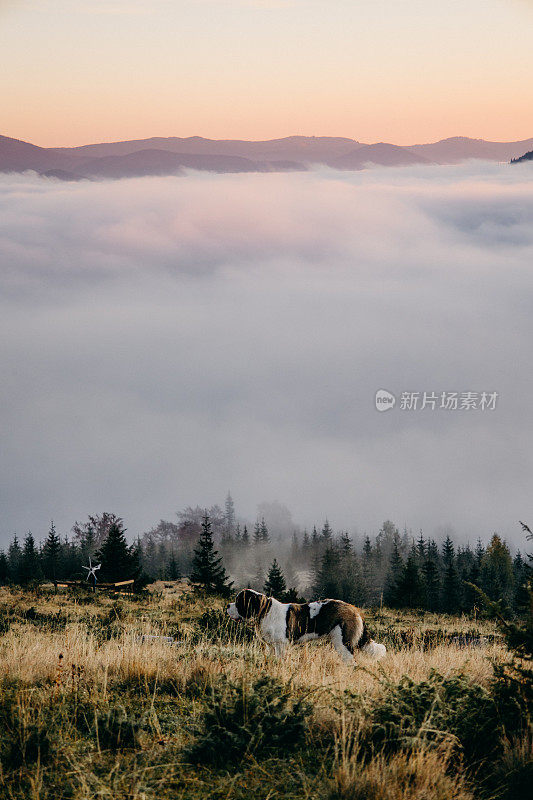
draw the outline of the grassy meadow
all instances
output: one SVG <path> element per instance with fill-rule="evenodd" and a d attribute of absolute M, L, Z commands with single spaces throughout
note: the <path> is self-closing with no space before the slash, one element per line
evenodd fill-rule
<path fill-rule="evenodd" d="M 495 669 L 510 658 L 492 622 L 473 618 L 381 611 L 368 612 L 367 619 L 377 641 L 387 644 L 389 654 L 379 663 L 360 655 L 356 666 L 345 666 L 328 642 L 315 642 L 291 648 L 279 661 L 256 637 L 248 625 L 232 623 L 224 614 L 224 599 L 198 595 L 183 581 L 153 584 L 142 597 L 113 597 L 42 588 L 32 591 L 0 589 L 0 798 L 149 800 L 157 798 L 233 798 L 332 800 L 424 800 L 525 797 L 531 781 L 531 740 L 526 717 L 505 681 L 495 682 Z"/>

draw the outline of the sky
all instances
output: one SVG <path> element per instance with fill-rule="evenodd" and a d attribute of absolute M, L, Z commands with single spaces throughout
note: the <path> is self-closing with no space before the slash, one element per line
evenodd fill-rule
<path fill-rule="evenodd" d="M 533 331 L 533 164 L 502 165 L 474 162 L 459 166 L 374 169 L 355 173 L 320 170 L 303 173 L 219 175 L 194 173 L 179 177 L 64 183 L 28 174 L 0 176 L 0 402 L 2 435 L 0 469 L 0 547 L 16 532 L 43 538 L 52 517 L 62 535 L 90 513 L 111 511 L 123 516 L 131 536 L 143 531 L 187 505 L 222 503 L 230 488 L 238 513 L 254 520 L 259 502 L 285 503 L 299 525 L 320 524 L 327 516 L 335 529 L 375 533 L 385 519 L 432 536 L 450 528 L 460 542 L 499 531 L 510 543 L 523 545 L 518 519 L 533 523 L 531 504 L 533 375 L 529 369 Z M 401 393 L 497 392 L 494 409 L 402 409 Z M 397 396 L 395 408 L 377 412 L 374 394 L 381 388 Z"/>
<path fill-rule="evenodd" d="M 505 141 L 529 138 L 533 130 L 533 105 L 531 101 L 533 2 L 528 0 L 211 0 L 0 0 L 0 50 L 3 58 L 0 79 L 2 134 L 50 147 L 154 136 L 202 136 L 214 138 L 263 139 L 297 134 L 348 136 L 364 142 L 386 141 L 410 145 L 456 135 Z"/>

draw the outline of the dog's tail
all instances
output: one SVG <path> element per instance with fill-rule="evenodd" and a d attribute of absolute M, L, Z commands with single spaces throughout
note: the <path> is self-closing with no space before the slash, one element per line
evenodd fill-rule
<path fill-rule="evenodd" d="M 372 639 L 369 632 L 365 621 L 363 621 L 363 631 L 361 636 L 357 645 L 360 650 L 373 658 L 378 659 L 383 657 L 386 653 L 386 649 L 385 645 L 377 643 Z"/>

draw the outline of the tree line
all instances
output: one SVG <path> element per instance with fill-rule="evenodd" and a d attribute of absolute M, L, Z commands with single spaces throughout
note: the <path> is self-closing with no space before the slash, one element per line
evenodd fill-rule
<path fill-rule="evenodd" d="M 55 581 L 63 579 L 86 577 L 82 567 L 91 559 L 101 564 L 98 580 L 111 582 L 133 578 L 139 584 L 143 578 L 142 561 L 142 547 L 138 541 L 132 545 L 128 544 L 123 520 L 113 514 L 105 513 L 101 515 L 90 516 L 87 522 L 82 525 L 76 523 L 72 530 L 72 536 L 60 539 L 53 521 L 43 544 L 36 545 L 33 534 L 29 531 L 21 544 L 15 534 L 6 552 L 0 549 L 0 585 L 13 584 L 21 586 L 38 583 L 44 580 Z"/>
<path fill-rule="evenodd" d="M 218 505 L 208 508 L 188 507 L 177 513 L 177 521 L 162 521 L 128 545 L 122 519 L 109 513 L 90 516 L 85 523 L 75 523 L 69 536 L 59 537 L 52 522 L 44 542 L 37 544 L 29 532 L 21 543 L 15 535 L 6 552 L 0 551 L 0 584 L 27 584 L 41 579 L 53 580 L 84 577 L 83 567 L 89 558 L 102 563 L 101 580 L 111 581 L 135 578 L 138 584 L 158 579 L 173 580 L 185 576 L 209 587 L 208 572 L 211 558 L 222 572 L 211 583 L 211 587 L 248 586 L 285 600 L 295 601 L 299 597 L 334 597 L 362 606 L 385 605 L 394 608 L 414 608 L 451 613 L 472 612 L 480 602 L 471 584 L 480 586 L 488 597 L 502 602 L 509 613 L 521 613 L 527 602 L 527 593 L 524 588 L 530 568 L 519 551 L 512 556 L 507 544 L 495 533 L 486 547 L 480 540 L 475 546 L 457 546 L 448 535 L 441 544 L 420 532 L 416 538 L 406 530 L 402 532 L 388 519 L 376 536 L 355 541 L 345 532 L 335 533 L 328 520 L 309 531 L 296 528 L 270 530 L 263 516 L 250 525 L 238 518 L 229 492 L 222 510 Z M 202 538 L 212 542 L 212 551 L 202 553 Z"/>

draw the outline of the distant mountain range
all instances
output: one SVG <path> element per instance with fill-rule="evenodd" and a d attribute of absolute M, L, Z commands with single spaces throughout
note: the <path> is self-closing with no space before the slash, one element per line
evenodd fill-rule
<path fill-rule="evenodd" d="M 349 138 L 295 136 L 265 141 L 214 140 L 197 137 L 180 138 L 176 137 L 147 139 L 87 145 L 73 148 L 44 148 L 16 139 L 0 136 L 0 172 L 21 172 L 32 170 L 48 177 L 65 180 L 120 178 L 153 175 L 177 175 L 188 169 L 227 173 L 250 172 L 301 171 L 316 165 L 325 165 L 336 169 L 359 170 L 371 165 L 390 166 L 421 164 L 456 164 L 468 159 L 481 159 L 497 161 L 524 160 L 531 158 L 530 152 L 521 157 L 524 152 L 533 149 L 533 139 L 515 142 L 493 142 L 462 137 L 449 138 L 434 143 L 400 146 L 388 143 L 365 144 Z"/>

